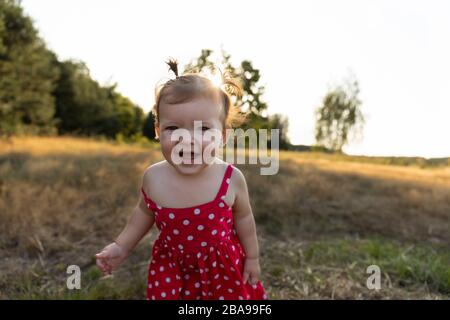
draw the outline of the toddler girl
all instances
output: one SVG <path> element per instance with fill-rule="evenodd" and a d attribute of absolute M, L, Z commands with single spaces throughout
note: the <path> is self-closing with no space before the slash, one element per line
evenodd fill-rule
<path fill-rule="evenodd" d="M 143 175 L 139 201 L 126 226 L 117 239 L 96 255 L 98 265 L 104 274 L 111 274 L 150 229 L 155 221 L 160 232 L 152 250 L 152 257 L 148 268 L 147 299 L 220 300 L 255 300 L 268 299 L 260 278 L 259 251 L 254 219 L 251 209 L 246 181 L 241 171 L 234 166 L 221 160 L 216 155 L 217 147 L 205 134 L 214 130 L 219 133 L 222 145 L 226 139 L 226 130 L 239 113 L 232 103 L 228 92 L 215 85 L 207 78 L 199 74 L 186 74 L 179 77 L 176 59 L 167 63 L 177 77 L 157 88 L 154 109 L 156 134 L 159 139 L 164 160 L 148 167 Z M 232 78 L 222 76 L 223 84 L 227 89 L 240 93 L 240 87 Z M 205 150 L 211 150 L 211 157 L 206 161 Z M 195 129 L 200 129 L 200 139 L 195 133 Z M 174 135 L 181 132 L 183 140 Z"/>

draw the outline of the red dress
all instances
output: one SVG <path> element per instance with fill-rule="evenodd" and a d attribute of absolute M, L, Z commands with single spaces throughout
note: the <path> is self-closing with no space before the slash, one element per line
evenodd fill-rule
<path fill-rule="evenodd" d="M 254 285 L 250 284 L 249 280 L 244 284 L 242 280 L 245 258 L 245 253 L 240 243 L 234 227 L 232 209 L 223 200 L 227 192 L 233 168 L 229 163 L 214 201 L 187 208 L 171 208 L 161 207 L 148 197 L 141 186 L 141 190 L 148 207 L 154 212 L 156 225 L 160 232 L 152 250 L 152 257 L 148 268 L 147 299 L 157 300 L 161 299 L 170 300 L 264 300 L 268 299 L 261 281 Z"/>

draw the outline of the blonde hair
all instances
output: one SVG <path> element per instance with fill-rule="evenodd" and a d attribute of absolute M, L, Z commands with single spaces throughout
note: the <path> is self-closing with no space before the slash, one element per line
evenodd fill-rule
<path fill-rule="evenodd" d="M 223 108 L 223 115 L 222 122 L 223 128 L 237 127 L 243 124 L 246 120 L 248 113 L 243 112 L 232 102 L 231 95 L 242 96 L 242 90 L 238 80 L 232 77 L 230 72 L 226 71 L 221 74 L 222 78 L 222 82 L 221 86 L 216 86 L 207 76 L 203 75 L 199 72 L 195 73 L 188 73 L 178 76 L 178 62 L 174 59 L 169 59 L 167 63 L 169 67 L 175 74 L 176 78 L 172 79 L 161 85 L 157 85 L 155 89 L 155 103 L 152 110 L 155 121 L 155 126 L 159 126 L 159 111 L 160 105 L 164 103 L 169 104 L 175 104 L 187 102 L 199 97 L 208 98 L 213 100 L 219 97 Z"/>

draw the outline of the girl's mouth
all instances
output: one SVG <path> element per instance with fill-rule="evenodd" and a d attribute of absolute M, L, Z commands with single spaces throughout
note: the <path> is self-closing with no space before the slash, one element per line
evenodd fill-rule
<path fill-rule="evenodd" d="M 199 154 L 194 152 L 187 152 L 185 154 L 182 150 L 179 152 L 179 156 L 183 158 L 183 160 L 194 161 L 194 159 L 196 159 Z"/>

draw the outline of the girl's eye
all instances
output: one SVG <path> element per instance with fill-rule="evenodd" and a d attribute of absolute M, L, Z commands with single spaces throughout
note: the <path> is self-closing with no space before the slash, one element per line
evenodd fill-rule
<path fill-rule="evenodd" d="M 210 130 L 208 129 L 210 128 L 203 126 L 202 126 L 202 131 Z"/>
<path fill-rule="evenodd" d="M 170 131 L 175 130 L 178 128 L 175 126 L 169 126 L 165 128 L 165 130 L 169 130 Z"/>

